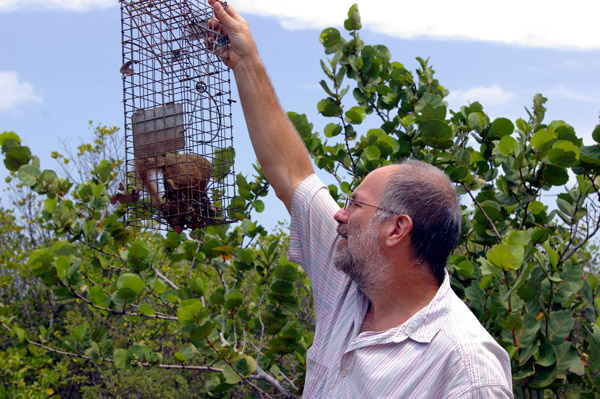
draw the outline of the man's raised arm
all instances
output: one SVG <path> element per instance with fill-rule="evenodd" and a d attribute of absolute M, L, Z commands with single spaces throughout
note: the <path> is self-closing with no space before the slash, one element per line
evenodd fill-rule
<path fill-rule="evenodd" d="M 306 177 L 314 172 L 307 150 L 302 140 L 280 105 L 272 85 L 264 67 L 258 56 L 258 52 L 247 23 L 229 4 L 225 10 L 220 2 L 212 0 L 215 16 L 222 25 L 223 33 L 228 34 L 230 42 L 229 59 L 226 61 L 234 73 L 251 141 L 258 159 L 267 179 L 288 210 L 291 210 L 292 197 L 296 188 Z"/>

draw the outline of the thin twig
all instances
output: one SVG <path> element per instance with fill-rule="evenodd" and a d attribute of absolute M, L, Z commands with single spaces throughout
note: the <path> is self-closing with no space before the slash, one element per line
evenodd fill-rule
<path fill-rule="evenodd" d="M 295 399 L 300 398 L 287 390 L 281 385 L 277 379 L 267 373 L 261 368 L 257 365 L 255 372 L 255 374 L 247 378 L 252 379 L 259 379 L 265 381 L 274 387 L 276 391 L 284 396 L 284 398 Z M 291 381 L 284 376 L 289 383 L 291 384 L 294 389 L 298 389 Z"/>
<path fill-rule="evenodd" d="M 153 270 L 157 277 L 171 287 L 172 289 L 177 290 L 179 289 L 177 285 L 170 280 L 158 270 L 158 268 L 153 269 Z"/>
<path fill-rule="evenodd" d="M 261 394 L 270 399 L 274 399 L 273 397 L 269 395 L 259 387 L 251 382 L 248 378 L 238 371 L 233 365 L 229 359 L 225 358 L 223 358 L 223 359 L 241 379 Z M 219 351 L 209 339 L 210 338 L 206 337 L 206 340 L 213 350 L 219 355 Z M 258 369 L 258 364 L 257 366 L 257 371 Z"/>
<path fill-rule="evenodd" d="M 468 194 L 487 220 L 498 237 L 502 240 L 502 236 L 497 229 L 494 223 L 491 219 L 483 209 L 482 207 L 472 194 L 470 190 L 468 189 L 464 183 L 461 183 L 463 187 L 464 187 Z"/>
<path fill-rule="evenodd" d="M 97 305 L 88 299 L 82 296 L 70 287 L 66 287 L 69 288 L 72 294 L 89 305 L 97 309 L 111 313 L 122 315 L 125 315 L 139 317 L 144 317 L 157 319 L 178 320 L 178 318 L 174 316 L 171 316 L 160 313 L 155 312 L 155 315 L 148 315 L 140 313 L 126 312 L 124 311 L 125 307 L 124 306 L 123 311 L 118 311 L 114 309 L 104 307 Z"/>
<path fill-rule="evenodd" d="M 561 258 L 565 260 L 570 258 L 574 253 L 584 245 L 585 245 L 590 238 L 591 238 L 599 231 L 600 227 L 600 218 L 598 218 L 598 219 L 595 226 L 593 231 L 592 231 L 590 235 L 589 233 L 575 246 L 572 249 L 568 254 Z"/>
<path fill-rule="evenodd" d="M 133 365 L 143 367 L 154 367 L 166 369 L 180 369 L 200 371 L 223 372 L 223 369 L 216 368 L 208 366 L 175 365 L 165 364 L 152 364 L 145 362 L 136 362 L 131 364 Z M 88 356 L 76 353 L 59 350 L 38 342 L 32 341 L 26 338 L 23 340 L 31 345 L 39 347 L 60 355 L 87 360 L 93 360 Z M 116 362 L 111 358 L 102 358 L 103 362 L 114 363 Z M 10 332 L 12 332 L 11 328 L 2 322 L 0 323 L 3 327 Z"/>

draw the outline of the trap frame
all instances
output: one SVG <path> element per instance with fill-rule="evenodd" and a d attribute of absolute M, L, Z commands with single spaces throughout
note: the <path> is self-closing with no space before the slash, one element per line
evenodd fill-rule
<path fill-rule="evenodd" d="M 128 203 L 127 222 L 131 225 L 164 229 L 171 228 L 177 232 L 187 229 L 201 228 L 207 225 L 235 222 L 235 183 L 231 104 L 230 70 L 219 58 L 228 56 L 228 39 L 209 23 L 213 9 L 203 0 L 120 0 L 121 10 L 123 65 L 120 70 L 123 78 L 123 92 L 127 182 L 124 193 L 116 196 L 118 201 Z"/>

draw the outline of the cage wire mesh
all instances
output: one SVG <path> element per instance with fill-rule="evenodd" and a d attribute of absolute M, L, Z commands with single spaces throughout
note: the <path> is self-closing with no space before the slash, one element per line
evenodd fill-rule
<path fill-rule="evenodd" d="M 228 57 L 228 40 L 209 21 L 213 10 L 206 2 L 195 0 L 121 0 L 123 65 L 121 69 L 123 80 L 127 184 L 118 200 L 128 203 L 127 222 L 131 225 L 164 229 L 171 228 L 177 232 L 206 226 L 233 222 L 235 217 L 235 181 L 231 105 L 230 72 L 219 56 Z"/>

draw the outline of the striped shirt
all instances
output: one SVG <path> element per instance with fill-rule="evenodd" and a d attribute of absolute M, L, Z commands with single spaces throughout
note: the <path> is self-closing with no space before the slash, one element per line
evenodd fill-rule
<path fill-rule="evenodd" d="M 468 399 L 513 398 L 510 363 L 507 353 L 489 334 L 465 305 L 452 291 L 447 273 L 443 283 L 430 303 L 401 325 L 382 332 L 359 332 L 370 301 L 348 277 L 333 266 L 331 262 L 337 224 L 332 217 L 339 207 L 329 194 L 327 187 L 313 173 L 297 188 L 292 201 L 289 259 L 302 265 L 310 278 L 315 302 L 316 328 L 313 343 L 307 354 L 307 370 L 303 398 L 420 398 L 455 398 Z"/>

